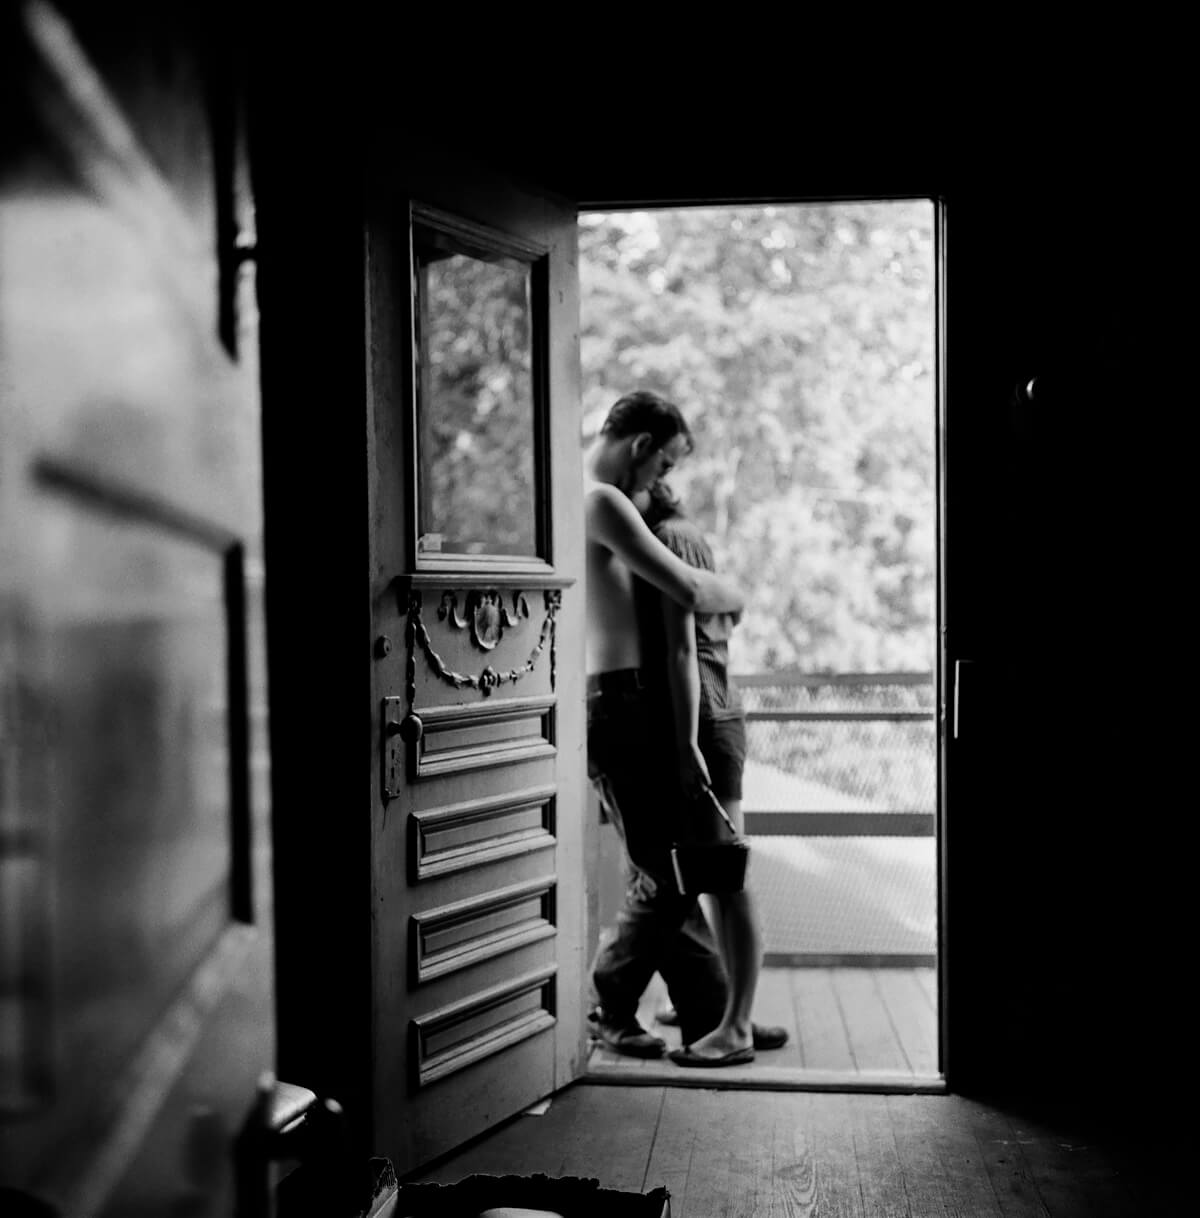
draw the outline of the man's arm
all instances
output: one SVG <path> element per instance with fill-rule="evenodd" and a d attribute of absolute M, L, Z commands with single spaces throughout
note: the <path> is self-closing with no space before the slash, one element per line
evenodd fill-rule
<path fill-rule="evenodd" d="M 621 492 L 604 483 L 589 489 L 586 502 L 586 522 L 589 539 L 606 546 L 634 572 L 686 610 L 704 613 L 741 613 L 744 607 L 744 597 L 736 586 L 712 573 L 694 568 L 676 556 L 654 536 L 630 500 Z"/>
<path fill-rule="evenodd" d="M 701 690 L 696 643 L 694 615 L 663 595 L 660 600 L 665 630 L 666 648 L 666 670 L 671 698 L 676 742 L 682 784 L 685 792 L 698 794 L 701 786 L 709 784 L 710 776 L 699 746 L 698 731 Z"/>

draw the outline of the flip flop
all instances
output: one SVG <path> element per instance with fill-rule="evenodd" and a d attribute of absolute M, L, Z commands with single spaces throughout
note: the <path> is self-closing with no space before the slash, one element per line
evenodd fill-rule
<path fill-rule="evenodd" d="M 735 1050 L 723 1055 L 715 1057 L 695 1053 L 690 1045 L 669 1052 L 669 1059 L 681 1066 L 700 1068 L 714 1068 L 752 1063 L 755 1059 L 755 1049 L 751 1046 Z"/>

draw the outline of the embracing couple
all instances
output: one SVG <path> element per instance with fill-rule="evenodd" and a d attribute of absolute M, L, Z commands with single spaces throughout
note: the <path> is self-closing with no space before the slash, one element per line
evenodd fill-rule
<path fill-rule="evenodd" d="M 665 981 L 684 1044 L 669 1056 L 681 1066 L 708 1068 L 749 1063 L 757 1051 L 781 1047 L 787 1031 L 753 1024 L 751 1013 L 761 962 L 761 935 L 749 889 L 706 896 L 711 918 L 706 918 L 695 895 L 679 892 L 671 862 L 671 845 L 682 835 L 697 837 L 705 791 L 711 791 L 740 832 L 745 726 L 740 698 L 728 672 L 728 637 L 744 605 L 740 591 L 715 573 L 711 547 L 682 511 L 662 479 L 693 448 L 689 427 L 678 408 L 653 392 L 639 391 L 617 400 L 585 458 L 587 572 L 588 766 L 604 814 L 620 832 L 627 858 L 627 885 L 614 936 L 599 951 L 591 969 L 596 1005 L 588 1018 L 594 1037 L 617 1052 L 640 1057 L 662 1056 L 667 1046 L 637 1023 L 637 1007 L 655 971 Z"/>

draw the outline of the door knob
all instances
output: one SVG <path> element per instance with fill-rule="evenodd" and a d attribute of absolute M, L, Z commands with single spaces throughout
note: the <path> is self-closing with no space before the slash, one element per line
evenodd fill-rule
<path fill-rule="evenodd" d="M 235 1218 L 287 1218 L 287 1214 L 327 1213 L 332 1215 L 358 1212 L 351 1207 L 360 1199 L 361 1187 L 353 1172 L 349 1133 L 341 1106 L 334 1099 L 319 1099 L 316 1093 L 306 1088 L 277 1080 L 269 1071 L 260 1077 L 255 1101 L 236 1140 L 234 1150 L 236 1191 Z M 303 1172 L 302 1187 L 293 1188 L 291 1204 L 284 1204 L 286 1179 L 280 1184 L 278 1209 L 272 1179 L 272 1163 L 295 1161 L 299 1165 L 293 1176 Z"/>

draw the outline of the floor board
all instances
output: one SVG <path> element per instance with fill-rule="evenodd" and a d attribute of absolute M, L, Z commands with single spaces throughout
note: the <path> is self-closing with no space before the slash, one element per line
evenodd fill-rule
<path fill-rule="evenodd" d="M 1003 1218 L 1003 1214 L 962 1104 L 955 1102 L 936 1107 L 917 1102 L 924 1096 L 888 1096 L 887 1110 L 903 1171 L 906 1198 L 913 1213 L 969 1215 L 973 1218 Z"/>
<path fill-rule="evenodd" d="M 411 1179 L 449 1183 L 478 1172 L 596 1178 L 602 1187 L 642 1192 L 664 1185 L 671 1193 L 671 1218 L 935 1218 L 1173 1218 L 1190 1211 L 1182 1199 L 1184 1182 L 1168 1175 L 1179 1164 L 1164 1160 L 1154 1145 L 1081 1132 L 1083 1118 L 1035 1120 L 959 1096 L 746 1091 L 598 1085 L 582 1082 L 554 1096 L 544 1116 L 520 1116 Z"/>

